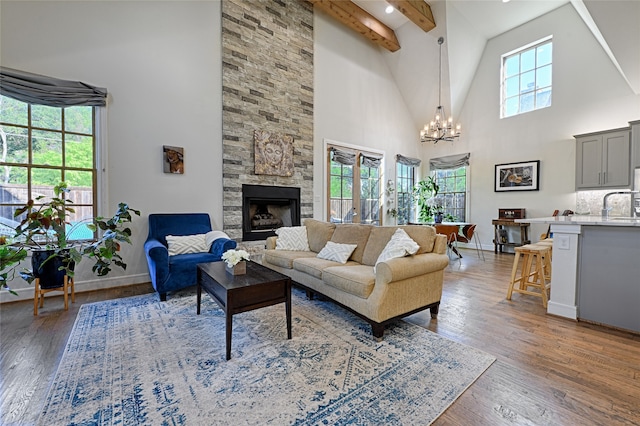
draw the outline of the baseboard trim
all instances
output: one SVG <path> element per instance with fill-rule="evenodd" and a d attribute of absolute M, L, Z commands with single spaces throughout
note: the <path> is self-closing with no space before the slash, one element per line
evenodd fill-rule
<path fill-rule="evenodd" d="M 122 277 L 110 277 L 99 279 L 95 279 L 75 282 L 75 292 L 78 293 L 103 289 L 121 287 L 150 282 L 150 278 L 149 274 L 139 274 L 135 275 L 130 275 Z M 3 289 L 0 293 L 0 304 L 4 303 L 27 300 L 33 300 L 34 296 L 33 284 L 27 287 L 19 288 L 14 290 L 18 295 L 14 295 Z M 51 297 L 62 295 L 60 292 L 49 293 Z"/>

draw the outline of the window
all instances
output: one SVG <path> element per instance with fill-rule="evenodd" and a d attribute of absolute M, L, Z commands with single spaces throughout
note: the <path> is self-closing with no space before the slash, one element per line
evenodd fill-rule
<path fill-rule="evenodd" d="M 413 189 L 415 185 L 415 179 L 416 171 L 414 166 L 397 162 L 397 169 L 396 183 L 397 189 L 396 193 L 397 205 L 397 224 L 400 225 L 408 224 L 410 220 L 415 214 L 415 206 L 414 202 Z"/>
<path fill-rule="evenodd" d="M 467 182 L 467 173 L 470 162 L 470 153 L 464 153 L 444 157 L 432 158 L 429 163 L 431 174 L 439 187 L 439 191 L 436 197 L 437 204 L 442 206 L 446 221 L 458 221 L 463 222 L 467 220 L 466 204 Z"/>
<path fill-rule="evenodd" d="M 551 106 L 552 88 L 552 43 L 551 36 L 543 39 L 502 56 L 501 89 L 501 119 L 519 114 Z"/>
<path fill-rule="evenodd" d="M 329 208 L 328 216 L 330 221 L 336 223 L 365 223 L 377 225 L 381 225 L 381 155 L 354 149 L 347 149 L 335 146 L 329 146 L 328 151 L 329 200 L 328 204 Z"/>
<path fill-rule="evenodd" d="M 462 222 L 466 221 L 466 198 L 467 184 L 466 180 L 467 170 L 467 166 L 464 166 L 453 169 L 434 170 L 433 175 L 439 188 L 437 197 L 442 203 L 445 220 L 450 221 L 458 221 Z"/>
<path fill-rule="evenodd" d="M 96 153 L 95 106 L 83 106 L 56 107 L 27 103 L 5 96 L 0 96 L 0 133 L 2 148 L 0 155 L 0 234 L 10 234 L 17 222 L 13 215 L 17 207 L 24 205 L 29 200 L 34 200 L 37 206 L 37 196 L 53 197 L 53 186 L 62 181 L 67 182 L 71 191 L 68 196 L 75 213 L 69 226 L 69 239 L 93 239 L 93 233 L 84 226 L 83 218 L 96 217 Z"/>

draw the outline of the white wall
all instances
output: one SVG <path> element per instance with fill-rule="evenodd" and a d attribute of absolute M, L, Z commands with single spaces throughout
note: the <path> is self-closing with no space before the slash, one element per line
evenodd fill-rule
<path fill-rule="evenodd" d="M 628 121 L 640 119 L 640 97 L 634 95 L 573 8 L 570 4 L 490 40 L 487 44 L 459 119 L 464 129 L 459 142 L 443 143 L 425 148 L 425 159 L 463 152 L 471 152 L 470 221 L 478 223 L 479 235 L 484 246 L 492 248 L 493 230 L 491 220 L 497 218 L 499 208 L 526 208 L 528 217 L 550 216 L 554 210 L 575 209 L 575 134 L 628 126 Z M 549 35 L 553 35 L 553 98 L 551 107 L 502 120 L 499 116 L 500 88 L 500 58 L 502 54 Z M 494 192 L 494 164 L 540 160 L 540 190 L 533 192 Z M 543 225 L 532 226 L 532 238 L 535 242 L 546 229 Z"/>
<path fill-rule="evenodd" d="M 383 182 L 395 178 L 395 159 L 396 153 L 420 159 L 420 145 L 408 110 L 400 94 L 380 48 L 353 31 L 317 10 L 314 17 L 314 191 L 314 218 L 326 219 L 326 198 L 324 190 L 326 186 L 326 154 L 323 150 L 323 140 L 327 139 L 353 145 L 369 147 L 386 152 Z"/>
<path fill-rule="evenodd" d="M 358 34 L 320 13 L 315 15 L 314 217 L 325 217 L 323 139 L 369 147 L 386 152 L 385 180 L 394 176 L 394 158 L 397 153 L 423 159 L 471 151 L 470 221 L 478 223 L 483 246 L 492 247 L 493 230 L 491 223 L 500 208 L 525 207 L 529 216 L 547 216 L 555 209 L 575 209 L 575 144 L 571 135 L 626 126 L 628 121 L 640 119 L 640 98 L 633 94 L 570 5 L 566 6 L 488 42 L 459 118 L 464 130 L 459 142 L 420 146 L 415 126 L 384 58 L 385 53 Z M 220 2 L 216 1 L 136 2 L 40 2 L 3 0 L 0 4 L 1 65 L 56 77 L 83 81 L 109 89 L 107 132 L 108 160 L 108 213 L 113 212 L 118 201 L 127 201 L 144 213 L 135 223 L 133 247 L 123 247 L 129 266 L 124 274 L 117 271 L 104 280 L 97 280 L 89 273 L 80 270 L 79 290 L 148 281 L 148 273 L 142 247 L 147 231 L 146 215 L 153 212 L 209 211 L 216 228 L 222 227 L 222 194 Z M 500 55 L 551 33 L 554 37 L 553 103 L 550 108 L 503 120 L 499 120 L 499 79 Z M 493 193 L 494 164 L 540 159 L 541 163 L 540 191 L 521 193 Z M 162 144 L 185 147 L 185 174 L 181 176 L 162 173 Z M 22 283 L 21 298 L 31 298 L 32 288 Z M 544 229 L 534 229 L 534 237 Z"/>
<path fill-rule="evenodd" d="M 132 2 L 1 1 L 1 5 L 1 49 L 0 63 L 4 66 L 65 79 L 82 81 L 108 89 L 107 148 L 107 215 L 114 212 L 118 202 L 125 201 L 144 214 L 134 222 L 134 245 L 123 249 L 128 268 L 125 273 L 116 270 L 105 279 L 98 280 L 89 271 L 90 261 L 82 261 L 77 278 L 77 290 L 150 281 L 142 245 L 147 235 L 147 214 L 158 212 L 209 212 L 215 229 L 222 229 L 221 65 L 220 1 Z M 164 174 L 162 167 L 162 145 L 182 146 L 185 151 L 185 175 Z M 13 287 L 20 288 L 21 298 L 32 298 L 32 287 L 17 279 Z M 16 299 L 2 291 L 2 301 Z"/>

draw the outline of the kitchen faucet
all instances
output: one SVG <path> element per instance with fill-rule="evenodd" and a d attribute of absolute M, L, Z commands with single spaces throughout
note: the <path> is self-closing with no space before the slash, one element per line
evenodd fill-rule
<path fill-rule="evenodd" d="M 631 198 L 632 209 L 631 210 L 631 214 L 633 214 L 633 194 L 636 194 L 640 192 L 640 191 L 613 191 L 615 192 L 610 192 L 604 195 L 603 200 L 603 205 L 601 213 L 603 218 L 608 218 L 609 214 L 609 212 L 611 209 L 608 205 L 608 198 L 613 195 L 617 195 L 619 194 L 623 195 L 625 194 L 629 194 Z"/>

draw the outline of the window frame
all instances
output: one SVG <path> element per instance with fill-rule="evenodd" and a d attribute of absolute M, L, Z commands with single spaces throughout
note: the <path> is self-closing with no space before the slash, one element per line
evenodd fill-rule
<path fill-rule="evenodd" d="M 517 116 L 526 113 L 549 107 L 552 105 L 553 80 L 553 35 L 548 36 L 501 55 L 500 80 L 500 119 Z M 522 56 L 533 50 L 534 63 L 533 68 L 522 70 Z M 523 84 L 522 75 L 533 72 L 533 87 L 529 90 L 522 90 L 521 85 Z M 539 63 L 538 53 L 538 49 L 546 46 L 550 47 L 549 62 Z M 517 73 L 507 74 L 507 61 L 518 56 L 518 69 Z M 549 66 L 548 77 L 548 84 L 542 87 L 538 87 L 538 83 L 542 78 L 542 69 Z M 508 94 L 509 88 L 508 80 L 514 79 L 517 76 L 517 94 Z M 530 96 L 533 104 L 532 108 L 522 109 L 524 100 Z M 509 101 L 516 101 L 517 109 L 515 113 L 508 113 L 509 105 Z M 539 96 L 547 100 L 543 103 L 539 104 Z"/>
<path fill-rule="evenodd" d="M 437 196 L 443 203 L 443 212 L 445 215 L 451 215 L 455 217 L 455 221 L 460 222 L 467 222 L 467 211 L 469 188 L 469 165 L 464 165 L 456 168 L 432 170 L 431 173 L 439 187 L 439 191 Z M 458 175 L 460 170 L 464 170 L 464 178 L 465 182 L 464 191 L 447 191 L 448 185 L 442 180 L 453 180 L 453 188 L 457 187 L 457 181 L 462 177 Z M 461 197 L 455 194 L 462 194 L 463 201 L 456 201 Z M 442 176 L 442 175 L 453 174 L 450 176 Z"/>
<path fill-rule="evenodd" d="M 345 144 L 333 141 L 325 140 L 326 165 L 325 169 L 326 183 L 326 220 L 335 223 L 366 223 L 379 225 L 383 225 L 383 189 L 384 153 L 364 147 Z M 362 175 L 361 168 L 366 167 L 362 163 L 362 155 L 381 159 L 377 178 L 370 178 L 377 180 L 377 193 L 378 197 L 376 213 L 377 217 L 377 221 L 374 220 L 362 222 L 362 205 L 364 200 L 361 199 L 362 191 L 362 179 L 371 179 Z M 350 167 L 352 171 L 350 178 L 353 180 L 351 191 L 351 208 L 347 210 L 341 208 L 340 213 L 336 212 L 336 216 L 333 215 L 332 203 L 331 182 L 332 176 L 347 176 L 341 171 Z M 332 164 L 331 153 L 332 149 L 348 152 L 355 155 L 355 163 L 351 165 L 340 164 L 341 168 L 340 175 L 332 174 Z M 354 207 L 356 211 L 355 217 L 351 212 Z M 351 213 L 350 221 L 344 219 Z M 344 197 L 341 197 L 342 203 L 346 202 Z M 376 217 L 372 213 L 371 217 Z"/>
<path fill-rule="evenodd" d="M 29 200 L 34 200 L 36 206 L 41 205 L 36 201 L 37 194 L 53 194 L 53 185 L 35 185 L 34 180 L 34 171 L 43 170 L 49 170 L 60 171 L 60 181 L 68 181 L 68 173 L 76 171 L 91 174 L 91 193 L 90 200 L 80 202 L 76 200 L 70 205 L 79 215 L 78 222 L 83 223 L 100 215 L 100 197 L 102 193 L 100 186 L 103 180 L 99 173 L 105 169 L 98 166 L 100 160 L 103 156 L 101 150 L 105 148 L 100 141 L 103 136 L 100 124 L 104 113 L 105 107 L 87 105 L 79 106 L 53 107 L 36 103 L 25 102 L 6 96 L 13 102 L 18 102 L 26 106 L 26 122 L 14 123 L 0 120 L 0 125 L 24 130 L 27 144 L 25 149 L 27 159 L 23 162 L 0 161 L 0 167 L 18 167 L 26 170 L 26 180 L 25 184 L 17 183 L 16 185 L 25 187 L 26 195 L 13 202 L 0 202 L 0 208 L 8 208 L 14 211 L 25 204 Z M 60 150 L 60 164 L 50 164 L 34 162 L 34 133 L 47 132 L 54 133 L 59 136 Z M 92 158 L 90 167 L 86 167 L 70 164 L 66 157 L 67 153 L 66 146 L 74 138 L 90 138 Z M 66 112 L 71 108 L 91 108 L 91 126 L 90 133 L 82 131 L 68 129 Z M 40 106 L 60 110 L 59 128 L 53 129 L 34 123 L 33 109 Z M 77 241 L 96 239 L 95 231 L 90 239 L 84 232 L 76 236 L 72 234 L 68 236 L 70 240 Z"/>
<path fill-rule="evenodd" d="M 409 224 L 416 215 L 415 202 L 415 197 L 413 193 L 413 190 L 417 182 L 416 177 L 418 174 L 417 166 L 414 166 L 396 162 L 396 189 L 395 193 L 396 201 L 396 212 L 397 210 L 396 221 L 397 225 L 402 225 Z M 411 174 L 411 176 L 401 176 L 401 171 L 406 170 L 407 173 L 402 174 Z M 401 198 L 407 201 L 401 203 Z M 409 191 L 403 191 L 406 187 Z"/>

